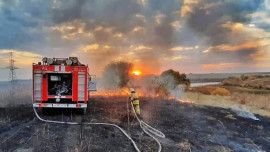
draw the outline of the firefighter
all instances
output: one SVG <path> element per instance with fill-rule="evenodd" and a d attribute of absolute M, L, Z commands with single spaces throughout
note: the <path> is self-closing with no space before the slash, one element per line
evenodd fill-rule
<path fill-rule="evenodd" d="M 130 99 L 134 107 L 136 113 L 139 118 L 141 119 L 140 114 L 139 99 L 139 97 L 133 88 L 130 89 L 131 95 Z"/>

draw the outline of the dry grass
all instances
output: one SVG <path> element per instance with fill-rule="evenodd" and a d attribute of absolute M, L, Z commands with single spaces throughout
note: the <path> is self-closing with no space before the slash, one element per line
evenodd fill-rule
<path fill-rule="evenodd" d="M 270 89 L 270 78 L 268 77 L 264 77 L 248 76 L 243 76 L 241 77 L 226 79 L 222 82 L 222 85 L 227 86 L 236 86 L 248 88 L 261 89 Z"/>
<path fill-rule="evenodd" d="M 32 88 L 30 84 L 18 84 L 13 86 L 10 84 L 9 84 L 4 87 L 0 89 L 0 105 L 1 107 L 6 106 L 14 106 L 24 104 L 30 104 L 32 100 Z"/>
<path fill-rule="evenodd" d="M 215 90 L 210 93 L 213 95 L 227 96 L 231 94 L 230 93 L 227 89 L 223 88 L 216 88 Z"/>
<path fill-rule="evenodd" d="M 234 107 L 235 106 L 246 105 L 249 111 L 255 114 L 258 114 L 264 116 L 270 117 L 270 103 L 269 105 L 270 99 L 270 95 L 260 95 L 245 93 L 234 93 L 229 96 L 228 96 L 206 95 L 198 92 L 186 92 L 185 95 L 186 95 L 188 99 L 192 100 L 195 104 L 202 105 L 217 107 L 219 107 L 229 109 Z"/>
<path fill-rule="evenodd" d="M 241 86 L 243 84 L 243 80 L 240 78 L 234 78 L 232 79 L 226 79 L 221 83 L 224 85 L 237 86 Z"/>
<path fill-rule="evenodd" d="M 194 92 L 198 92 L 206 95 L 215 95 L 226 96 L 230 95 L 230 94 L 229 90 L 228 90 L 224 88 L 222 88 L 218 86 L 198 86 L 200 87 L 196 87 L 192 88 L 193 93 Z"/>
<path fill-rule="evenodd" d="M 231 92 L 247 93 L 254 94 L 259 94 L 257 95 L 264 94 L 270 94 L 270 90 L 262 89 L 249 88 L 245 87 L 233 86 L 223 86 L 221 87 L 225 88 Z"/>
<path fill-rule="evenodd" d="M 201 86 L 199 87 L 193 88 L 194 91 L 202 93 L 202 94 L 211 95 L 211 91 L 212 92 L 217 88 L 213 86 Z"/>
<path fill-rule="evenodd" d="M 187 98 L 193 101 L 195 101 L 193 102 L 200 105 L 204 105 L 218 107 L 227 108 L 231 108 L 231 104 L 232 105 L 236 103 L 230 100 L 230 96 L 221 96 L 211 95 L 207 95 L 200 93 L 196 92 L 186 92 L 185 94 Z"/>
<path fill-rule="evenodd" d="M 247 93 L 243 93 L 235 92 L 231 94 L 231 99 L 234 101 L 238 102 L 238 103 L 247 105 L 257 107 L 263 109 L 265 109 L 270 110 L 270 94 L 262 94 L 262 95 Z"/>

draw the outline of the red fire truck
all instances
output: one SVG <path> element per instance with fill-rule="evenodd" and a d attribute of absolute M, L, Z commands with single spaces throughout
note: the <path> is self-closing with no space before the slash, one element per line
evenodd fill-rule
<path fill-rule="evenodd" d="M 89 75 L 89 69 L 87 65 L 80 63 L 77 57 L 61 58 L 48 58 L 46 57 L 42 59 L 42 62 L 38 62 L 38 64 L 33 63 L 33 106 L 41 108 L 78 108 L 82 109 L 85 114 L 89 95 L 89 91 L 96 91 L 96 82 L 93 80 L 95 77 Z"/>

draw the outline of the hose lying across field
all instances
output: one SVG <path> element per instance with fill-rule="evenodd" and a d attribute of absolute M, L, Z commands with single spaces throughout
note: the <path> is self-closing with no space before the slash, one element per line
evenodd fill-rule
<path fill-rule="evenodd" d="M 111 126 L 115 127 L 121 131 L 132 143 L 137 152 L 140 152 L 140 150 L 135 142 L 122 128 L 117 125 L 109 123 L 87 123 L 69 122 L 64 121 L 46 120 L 44 119 L 39 116 L 34 106 L 33 105 L 33 109 L 35 114 L 38 119 L 44 122 L 53 123 L 63 124 L 76 125 L 98 125 Z M 133 105 L 131 101 L 131 105 L 136 118 L 138 121 L 142 130 L 148 135 L 154 139 L 158 144 L 159 147 L 158 152 L 161 152 L 162 148 L 161 144 L 156 137 L 165 138 L 165 136 L 161 131 L 157 130 L 154 128 L 150 126 L 138 118 L 137 114 L 136 113 Z"/>
<path fill-rule="evenodd" d="M 133 108 L 133 113 L 134 113 L 136 118 L 140 124 L 141 129 L 148 135 L 154 139 L 158 144 L 159 145 L 159 149 L 158 152 L 161 152 L 162 148 L 161 144 L 156 137 L 165 138 L 165 135 L 160 131 L 152 127 L 143 121 L 139 119 L 136 113 L 133 105 L 131 101 L 132 110 Z"/>

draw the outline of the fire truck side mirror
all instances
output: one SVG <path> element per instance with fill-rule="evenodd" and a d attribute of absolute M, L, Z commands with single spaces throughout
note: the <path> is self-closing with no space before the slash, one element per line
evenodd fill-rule
<path fill-rule="evenodd" d="M 91 76 L 89 76 L 89 81 L 91 81 Z"/>

